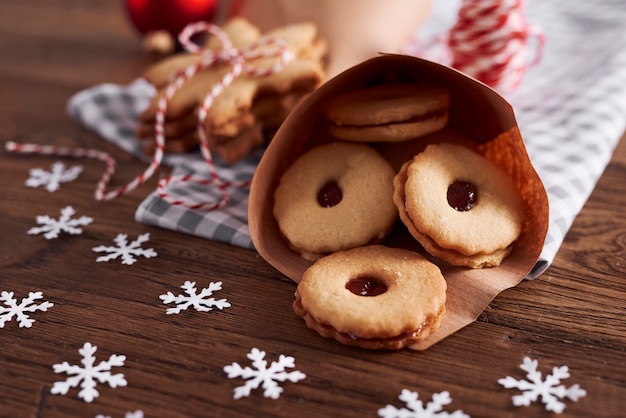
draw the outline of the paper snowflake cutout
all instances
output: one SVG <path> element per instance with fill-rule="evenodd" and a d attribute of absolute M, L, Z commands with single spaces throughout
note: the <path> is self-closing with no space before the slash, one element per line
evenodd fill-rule
<path fill-rule="evenodd" d="M 100 395 L 96 389 L 97 381 L 101 383 L 108 383 L 111 388 L 126 386 L 127 384 L 123 374 L 111 374 L 110 369 L 115 366 L 119 367 L 123 366 L 126 358 L 124 355 L 111 355 L 107 361 L 102 361 L 98 364 L 94 366 L 95 360 L 94 354 L 97 348 L 87 341 L 79 351 L 83 358 L 81 361 L 84 367 L 68 364 L 68 362 L 53 365 L 53 369 L 55 373 L 66 373 L 70 376 L 64 381 L 55 382 L 51 390 L 51 394 L 60 394 L 65 395 L 72 388 L 77 387 L 80 383 L 81 390 L 78 394 L 78 397 L 89 403 Z"/>
<path fill-rule="evenodd" d="M 197 311 L 206 312 L 211 311 L 214 306 L 221 310 L 232 305 L 224 299 L 217 300 L 214 298 L 206 298 L 212 296 L 213 292 L 222 289 L 222 282 L 213 282 L 209 283 L 209 287 L 202 289 L 197 295 L 196 282 L 186 281 L 181 287 L 185 291 L 186 295 L 180 295 L 176 296 L 171 292 L 159 296 L 164 304 L 175 303 L 179 306 L 167 309 L 166 314 L 177 314 L 191 306 Z"/>
<path fill-rule="evenodd" d="M 144 416 L 143 411 L 139 410 L 132 412 L 128 412 L 125 414 L 125 418 L 144 418 Z M 106 416 L 98 414 L 95 418 L 111 418 L 110 416 Z"/>
<path fill-rule="evenodd" d="M 154 249 L 150 248 L 146 249 L 141 248 L 141 245 L 149 240 L 149 233 L 138 235 L 138 238 L 129 244 L 128 243 L 126 234 L 118 234 L 114 240 L 118 247 L 108 246 L 99 246 L 92 249 L 95 252 L 106 252 L 110 254 L 96 258 L 96 262 L 107 262 L 120 256 L 123 264 L 130 265 L 134 264 L 137 260 L 134 256 L 142 256 L 147 258 L 156 257 L 157 255 Z"/>
<path fill-rule="evenodd" d="M 576 401 L 580 398 L 586 396 L 586 391 L 576 384 L 568 388 L 560 384 L 562 379 L 570 377 L 568 366 L 556 367 L 552 368 L 552 374 L 547 376 L 543 381 L 541 372 L 537 371 L 538 361 L 525 357 L 519 368 L 527 372 L 526 376 L 528 380 L 517 380 L 509 376 L 498 380 L 498 382 L 507 389 L 516 388 L 524 392 L 522 394 L 511 397 L 515 406 L 528 406 L 532 402 L 536 401 L 540 397 L 547 411 L 551 411 L 557 413 L 562 413 L 565 408 L 565 404 L 558 399 L 568 398 L 573 401 Z"/>
<path fill-rule="evenodd" d="M 45 184 L 47 191 L 54 192 L 60 188 L 60 183 L 70 182 L 76 179 L 83 169 L 81 165 L 74 166 L 66 170 L 65 165 L 61 162 L 56 162 L 52 165 L 50 173 L 40 168 L 31 169 L 29 173 L 30 178 L 26 180 L 25 185 L 29 187 L 36 188 Z"/>
<path fill-rule="evenodd" d="M 427 403 L 425 407 L 422 401 L 418 399 L 419 397 L 418 393 L 403 389 L 398 399 L 405 402 L 407 408 L 396 409 L 392 404 L 378 410 L 378 415 L 383 418 L 442 418 L 446 417 L 453 418 L 471 418 L 460 409 L 451 413 L 443 411 L 443 407 L 452 402 L 449 392 L 445 391 L 434 394 L 431 402 Z"/>
<path fill-rule="evenodd" d="M 0 301 L 3 302 L 6 307 L 0 306 L 0 328 L 3 328 L 5 323 L 9 321 L 15 316 L 17 319 L 20 328 L 30 328 L 35 321 L 26 314 L 38 311 L 47 311 L 47 309 L 53 306 L 53 303 L 46 301 L 38 305 L 33 302 L 43 298 L 42 292 L 29 292 L 28 297 L 23 299 L 19 305 L 14 297 L 14 292 L 1 291 L 0 296 Z"/>
<path fill-rule="evenodd" d="M 37 227 L 33 227 L 26 232 L 31 235 L 43 233 L 46 239 L 58 238 L 60 232 L 64 232 L 75 235 L 80 234 L 84 231 L 78 226 L 85 226 L 90 224 L 93 220 L 93 218 L 85 216 L 75 219 L 71 219 L 75 212 L 74 208 L 71 205 L 61 209 L 61 215 L 58 220 L 54 219 L 47 215 L 39 216 L 36 217 L 36 223 L 43 226 Z"/>
<path fill-rule="evenodd" d="M 241 377 L 249 380 L 242 386 L 235 388 L 233 398 L 238 399 L 250 395 L 251 390 L 256 389 L 262 384 L 264 391 L 264 396 L 274 399 L 278 398 L 283 390 L 276 382 L 280 382 L 289 381 L 294 383 L 306 378 L 305 374 L 299 371 L 286 372 L 285 369 L 295 367 L 295 362 L 294 358 L 290 356 L 280 355 L 278 362 L 272 362 L 268 369 L 267 362 L 264 358 L 266 353 L 255 348 L 253 348 L 247 356 L 251 361 L 255 369 L 248 367 L 243 368 L 235 362 L 222 368 L 227 374 L 229 378 Z"/>

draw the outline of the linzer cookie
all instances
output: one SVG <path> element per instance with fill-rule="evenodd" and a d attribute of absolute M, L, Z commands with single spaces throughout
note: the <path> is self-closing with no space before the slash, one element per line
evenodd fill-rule
<path fill-rule="evenodd" d="M 345 344 L 368 349 L 399 349 L 425 339 L 437 329 L 445 312 L 446 282 L 439 268 L 419 254 L 406 250 L 375 245 L 338 252 L 320 259 L 306 270 L 297 288 L 293 308 L 297 315 L 304 319 L 308 327 L 314 329 L 324 337 L 333 338 Z"/>
<path fill-rule="evenodd" d="M 316 260 L 322 255 L 363 245 L 381 242 L 391 229 L 397 217 L 397 211 L 392 201 L 394 169 L 374 149 L 365 144 L 334 142 L 311 149 L 296 160 L 282 176 L 274 194 L 274 204 L 273 211 L 281 232 L 294 251 L 309 260 Z"/>
<path fill-rule="evenodd" d="M 332 122 L 329 128 L 330 132 L 334 137 L 345 140 L 363 142 L 392 142 L 403 141 L 419 137 L 436 131 L 446 126 L 448 122 L 448 110 L 450 103 L 450 91 L 433 85 L 409 83 L 395 83 L 372 86 L 351 91 L 331 99 L 324 109 L 325 116 Z"/>
<path fill-rule="evenodd" d="M 499 167 L 479 154 L 461 145 L 442 143 L 429 146 L 406 163 L 394 179 L 394 201 L 399 210 L 401 219 L 415 239 L 420 242 L 427 252 L 454 265 L 477 268 L 498 266 L 511 251 L 513 243 L 520 235 L 524 219 L 524 204 L 512 179 Z"/>

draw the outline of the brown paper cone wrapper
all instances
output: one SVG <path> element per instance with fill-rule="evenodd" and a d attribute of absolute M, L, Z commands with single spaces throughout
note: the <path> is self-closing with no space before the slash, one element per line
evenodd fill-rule
<path fill-rule="evenodd" d="M 548 204 L 546 192 L 528 157 L 512 108 L 504 99 L 489 87 L 451 68 L 417 58 L 400 55 L 384 55 L 364 62 L 345 71 L 322 86 L 298 105 L 285 121 L 274 137 L 258 166 L 251 186 L 249 202 L 249 226 L 252 239 L 259 254 L 275 268 L 296 282 L 300 282 L 303 272 L 312 264 L 289 249 L 288 243 L 282 238 L 273 215 L 274 193 L 281 176 L 297 157 L 310 148 L 334 140 L 327 135 L 327 122 L 322 114 L 323 103 L 333 96 L 368 85 L 397 82 L 429 83 L 447 88 L 451 93 L 450 122 L 445 131 L 406 142 L 390 144 L 376 144 L 376 148 L 397 169 L 429 143 L 445 141 L 471 141 L 474 149 L 506 170 L 515 182 L 525 204 L 525 222 L 521 234 L 512 251 L 498 267 L 475 269 L 452 266 L 427 255 L 402 224 L 398 224 L 382 244 L 394 247 L 401 247 L 421 253 L 439 265 L 448 284 L 446 308 L 439 330 L 411 348 L 418 350 L 425 349 L 474 321 L 500 292 L 517 285 L 533 267 L 541 252 L 548 227 Z"/>

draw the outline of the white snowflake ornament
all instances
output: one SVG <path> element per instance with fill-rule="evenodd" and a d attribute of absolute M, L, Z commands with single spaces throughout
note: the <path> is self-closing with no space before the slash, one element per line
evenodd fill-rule
<path fill-rule="evenodd" d="M 85 216 L 75 219 L 71 219 L 75 212 L 74 208 L 71 206 L 67 206 L 60 211 L 61 215 L 58 220 L 54 219 L 47 215 L 39 216 L 36 217 L 36 223 L 43 226 L 37 227 L 33 227 L 26 232 L 30 235 L 33 235 L 43 233 L 46 239 L 50 239 L 57 238 L 62 231 L 73 235 L 80 234 L 84 231 L 78 226 L 85 226 L 93 222 L 93 218 Z"/>
<path fill-rule="evenodd" d="M 458 410 L 451 413 L 443 410 L 444 406 L 452 402 L 449 392 L 445 391 L 434 394 L 431 401 L 424 406 L 423 401 L 419 399 L 418 393 L 403 389 L 398 399 L 406 403 L 406 408 L 397 408 L 392 405 L 388 405 L 384 408 L 378 409 L 378 415 L 383 418 L 462 418 L 471 418 L 461 410 Z"/>
<path fill-rule="evenodd" d="M 34 302 L 42 298 L 42 292 L 29 292 L 28 298 L 23 298 L 19 306 L 17 301 L 14 297 L 14 292 L 1 291 L 0 296 L 0 301 L 4 303 L 5 307 L 0 306 L 0 328 L 3 328 L 5 323 L 9 321 L 15 316 L 18 322 L 20 328 L 30 328 L 35 321 L 35 320 L 31 318 L 26 314 L 38 311 L 47 311 L 47 309 L 53 306 L 53 303 L 46 301 L 37 305 Z"/>
<path fill-rule="evenodd" d="M 255 348 L 253 348 L 247 356 L 251 361 L 255 369 L 248 367 L 242 368 L 239 364 L 235 362 L 230 365 L 225 366 L 223 370 L 227 373 L 228 378 L 243 377 L 241 378 L 248 379 L 244 385 L 235 388 L 233 398 L 237 399 L 248 396 L 253 389 L 257 389 L 261 384 L 264 390 L 264 397 L 275 399 L 279 397 L 283 390 L 276 382 L 280 382 L 289 381 L 294 383 L 306 378 L 305 374 L 299 371 L 286 372 L 285 369 L 295 367 L 295 362 L 294 358 L 290 356 L 280 355 L 278 362 L 272 362 L 268 369 L 267 362 L 264 358 L 266 353 Z"/>
<path fill-rule="evenodd" d="M 150 233 L 146 233 L 138 236 L 138 238 L 130 243 L 128 243 L 126 234 L 118 234 L 114 240 L 118 247 L 100 245 L 91 249 L 95 252 L 105 252 L 110 254 L 96 258 L 96 262 L 107 262 L 121 256 L 122 264 L 129 265 L 134 264 L 137 260 L 134 256 L 142 256 L 147 258 L 156 257 L 157 255 L 154 249 L 151 248 L 145 249 L 140 246 L 149 240 Z"/>
<path fill-rule="evenodd" d="M 111 355 L 107 361 L 102 361 L 98 364 L 94 366 L 95 358 L 93 355 L 98 348 L 87 341 L 79 351 L 83 358 L 81 362 L 84 366 L 71 365 L 67 362 L 53 365 L 53 369 L 55 373 L 65 373 L 69 375 L 65 381 L 55 382 L 51 389 L 51 393 L 64 395 L 68 393 L 69 389 L 76 387 L 80 384 L 81 389 L 78 394 L 78 397 L 89 403 L 99 396 L 99 392 L 96 390 L 97 382 L 103 383 L 107 383 L 113 388 L 126 386 L 127 384 L 123 374 L 110 374 L 111 367 L 123 367 L 126 357 L 123 355 Z"/>
<path fill-rule="evenodd" d="M 29 173 L 30 178 L 26 180 L 25 185 L 29 187 L 36 188 L 45 184 L 47 192 L 55 192 L 60 188 L 60 184 L 75 180 L 82 171 L 83 167 L 79 165 L 66 169 L 64 164 L 61 162 L 56 162 L 52 165 L 50 173 L 40 168 L 31 169 Z"/>
<path fill-rule="evenodd" d="M 525 357 L 519 368 L 527 372 L 526 376 L 528 380 L 517 380 L 509 376 L 498 380 L 501 385 L 508 389 L 515 388 L 524 392 L 520 395 L 513 396 L 512 400 L 515 406 L 528 406 L 532 402 L 536 401 L 540 397 L 547 411 L 550 411 L 561 414 L 565 408 L 565 404 L 558 399 L 567 398 L 575 402 L 582 397 L 586 396 L 586 391 L 576 384 L 568 388 L 560 384 L 562 379 L 571 377 L 567 366 L 558 367 L 554 367 L 551 375 L 547 375 L 543 381 L 541 372 L 537 371 L 538 361 Z"/>
<path fill-rule="evenodd" d="M 209 287 L 201 290 L 200 293 L 196 293 L 196 282 L 186 281 L 181 287 L 185 291 L 186 295 L 181 295 L 175 296 L 171 291 L 159 296 L 164 304 L 177 303 L 177 307 L 168 308 L 165 314 L 177 314 L 191 306 L 197 311 L 206 312 L 211 311 L 213 307 L 220 309 L 228 308 L 232 305 L 224 299 L 207 298 L 212 296 L 213 292 L 222 289 L 222 282 L 213 282 L 209 283 Z"/>

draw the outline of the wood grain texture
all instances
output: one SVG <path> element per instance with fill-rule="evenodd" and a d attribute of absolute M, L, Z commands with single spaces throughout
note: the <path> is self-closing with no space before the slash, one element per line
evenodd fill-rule
<path fill-rule="evenodd" d="M 309 331 L 291 309 L 295 284 L 270 266 L 255 252 L 134 222 L 135 207 L 155 188 L 155 179 L 122 199 L 100 204 L 93 199 L 94 188 L 104 169 L 102 163 L 81 161 L 85 168 L 79 179 L 52 193 L 23 186 L 30 168 L 50 166 L 57 158 L 18 156 L 0 152 L 0 290 L 12 291 L 21 298 L 38 289 L 55 305 L 48 312 L 31 314 L 36 321 L 32 328 L 19 328 L 14 319 L 0 329 L 0 417 L 95 417 L 98 413 L 120 418 L 128 411 L 143 410 L 146 417 L 326 417 L 376 416 L 376 411 L 388 404 L 403 406 L 396 398 L 404 387 L 418 392 L 428 402 L 434 393 L 448 390 L 453 400 L 447 410 L 461 409 L 473 417 L 548 417 L 541 404 L 516 409 L 510 399 L 518 391 L 502 389 L 497 380 L 508 375 L 524 378 L 518 367 L 525 355 L 539 360 L 540 371 L 547 375 L 554 366 L 568 365 L 572 378 L 562 381 L 567 387 L 577 383 L 588 392 L 579 402 L 568 402 L 563 417 L 622 417 L 626 406 L 626 157 L 626 142 L 621 142 L 594 192 L 573 225 L 551 268 L 543 275 L 500 294 L 475 322 L 426 351 L 369 352 L 343 346 Z M 112 153 L 120 164 L 113 183 L 120 185 L 142 171 L 145 166 L 71 120 L 64 111 L 68 98 L 81 89 L 104 82 L 129 83 L 149 62 L 125 18 L 121 0 L 2 0 L 0 10 L 0 143 L 10 140 L 98 148 Z M 123 372 L 129 386 L 115 389 L 99 384 L 100 397 L 88 404 L 79 399 L 75 388 L 66 397 L 49 393 L 54 382 L 65 378 L 54 373 L 51 365 L 65 361 L 79 364 L 78 350 L 86 340 L 98 347 L 98 361 L 116 353 L 127 355 Z M 227 379 L 222 367 L 235 362 L 248 366 L 246 355 L 253 346 L 265 351 L 270 362 L 282 354 L 294 356 L 296 369 L 308 374 L 303 382 L 282 384 L 284 391 L 278 400 L 266 399 L 258 389 L 248 397 L 233 401 L 233 390 L 243 379 Z M 232 308 L 204 313 L 187 311 L 168 316 L 158 296 L 168 291 L 177 293 L 185 280 L 196 281 L 202 288 L 219 279 Z M 151 233 L 150 245 L 159 256 L 127 267 L 117 262 L 96 263 L 92 247 L 111 242 L 119 232 L 134 237 L 143 232 Z M 63 236 L 53 241 L 25 234 L 38 214 L 54 215 L 67 204 L 95 220 L 80 236 Z"/>

